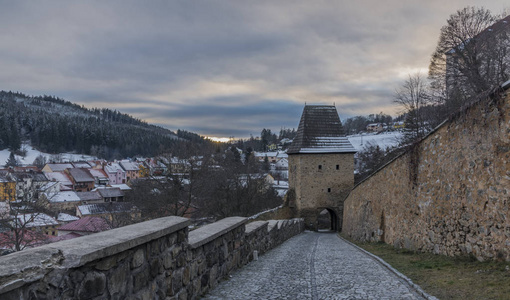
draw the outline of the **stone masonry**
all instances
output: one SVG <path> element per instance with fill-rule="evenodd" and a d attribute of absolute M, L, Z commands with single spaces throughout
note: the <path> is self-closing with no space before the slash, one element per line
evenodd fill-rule
<path fill-rule="evenodd" d="M 305 223 L 308 229 L 317 230 L 317 220 L 321 211 L 327 208 L 331 218 L 331 229 L 337 231 L 341 230 L 343 210 L 343 202 L 354 184 L 354 178 L 353 171 L 355 150 L 346 137 L 335 106 L 323 105 L 306 105 L 303 111 L 296 136 L 287 152 L 289 160 L 289 193 L 287 197 L 289 206 L 295 209 L 297 216 L 305 219 Z"/>
<path fill-rule="evenodd" d="M 197 299 L 213 287 L 223 278 L 252 259 L 254 249 L 262 253 L 304 230 L 303 221 L 298 219 L 291 220 L 256 222 L 246 225 L 247 219 L 239 217 L 227 218 L 188 233 L 189 220 L 178 217 L 166 217 L 70 240 L 55 243 L 11 254 L 0 258 L 0 299 L 169 299 Z"/>
<path fill-rule="evenodd" d="M 289 181 L 295 188 L 295 206 L 299 212 L 299 217 L 305 218 L 308 228 L 315 229 L 317 218 L 320 212 L 325 209 L 332 209 L 338 217 L 339 228 L 336 229 L 340 230 L 342 222 L 343 210 L 342 200 L 348 195 L 354 184 L 353 165 L 354 153 L 336 153 L 334 154 L 311 154 L 289 155 L 289 165 L 291 169 L 289 173 Z"/>
<path fill-rule="evenodd" d="M 510 97 L 507 89 L 502 98 L 496 97 L 479 102 L 462 111 L 443 124 L 408 152 L 391 162 L 354 188 L 345 202 L 344 219 L 344 232 L 358 240 L 379 241 L 414 250 L 431 252 L 452 256 L 463 254 L 472 255 L 480 260 L 491 259 L 510 260 Z"/>

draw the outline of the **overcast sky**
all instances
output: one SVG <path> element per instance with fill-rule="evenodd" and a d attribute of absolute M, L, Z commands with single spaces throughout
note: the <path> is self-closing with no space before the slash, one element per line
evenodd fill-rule
<path fill-rule="evenodd" d="M 440 30 L 451 13 L 468 5 L 484 6 L 497 14 L 509 7 L 508 1 L 415 0 L 327 1 L 109 1 L 0 1 L 0 89 L 16 91 L 31 95 L 52 95 L 89 107 L 109 107 L 172 130 L 184 129 L 208 136 L 245 138 L 252 134 L 257 137 L 263 127 L 278 131 L 281 127 L 296 128 L 305 103 L 335 104 L 342 119 L 353 116 L 382 112 L 396 116 L 397 110 L 392 101 L 394 91 L 410 73 L 420 71 L 426 76 L 430 56 L 436 45 Z"/>

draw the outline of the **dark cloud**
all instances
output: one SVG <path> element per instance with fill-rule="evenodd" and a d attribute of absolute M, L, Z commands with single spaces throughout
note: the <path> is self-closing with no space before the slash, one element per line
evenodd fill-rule
<path fill-rule="evenodd" d="M 63 0 L 40 3 L 21 1 L 3 3 L 0 13 L 0 80 L 3 89 L 14 90 L 36 95 L 51 94 L 91 107 L 110 107 L 171 129 L 181 128 L 207 135 L 245 137 L 259 134 L 262 128 L 296 127 L 304 103 L 335 103 L 343 119 L 354 115 L 383 112 L 394 114 L 396 110 L 392 100 L 393 92 L 410 72 L 425 71 L 441 27 L 451 13 L 467 5 L 489 5 L 482 0 L 424 1 L 264 1 L 251 2 L 231 1 L 102 1 L 72 2 Z M 489 9 L 498 12 L 507 5 L 503 0 L 491 1 Z"/>

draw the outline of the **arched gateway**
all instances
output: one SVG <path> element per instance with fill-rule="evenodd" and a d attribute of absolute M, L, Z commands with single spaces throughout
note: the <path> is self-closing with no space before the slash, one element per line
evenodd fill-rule
<path fill-rule="evenodd" d="M 354 182 L 354 156 L 355 150 L 346 137 L 335 106 L 319 105 L 305 105 L 296 137 L 287 152 L 289 159 L 289 187 L 294 193 L 289 205 L 296 208 L 298 217 L 304 218 L 307 229 L 318 230 L 317 220 L 321 211 L 326 208 L 330 214 L 332 223 L 331 229 L 341 231 L 343 215 L 343 203 L 353 186 Z"/>

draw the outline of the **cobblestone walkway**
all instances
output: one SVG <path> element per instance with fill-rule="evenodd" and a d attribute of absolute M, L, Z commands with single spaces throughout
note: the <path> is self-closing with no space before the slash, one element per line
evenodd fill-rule
<path fill-rule="evenodd" d="M 258 261 L 253 261 L 238 271 L 232 274 L 232 278 L 222 282 L 203 299 L 343 299 L 425 299 L 418 294 L 405 282 L 372 258 L 342 240 L 334 233 L 324 233 L 306 232 L 291 239 L 260 257 Z"/>

